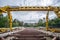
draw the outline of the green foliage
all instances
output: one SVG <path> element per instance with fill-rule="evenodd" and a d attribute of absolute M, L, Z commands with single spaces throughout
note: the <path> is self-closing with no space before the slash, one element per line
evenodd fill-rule
<path fill-rule="evenodd" d="M 50 27 L 55 27 L 60 28 L 60 18 L 55 18 L 53 19 L 48 21 L 49 28 Z M 43 22 L 44 18 L 43 21 L 41 18 L 38 22 L 38 25 L 36 26 L 46 26 L 46 22 Z"/>
<path fill-rule="evenodd" d="M 38 25 L 36 26 L 43 26 L 43 20 L 41 18 L 38 22 Z"/>
<path fill-rule="evenodd" d="M 49 26 L 56 27 L 60 27 L 60 18 L 54 18 L 56 19 L 49 20 L 48 24 L 49 22 Z"/>
<path fill-rule="evenodd" d="M 20 20 L 15 19 L 11 22 L 13 22 L 13 26 L 12 24 L 13 27 L 20 26 L 32 27 L 45 26 L 46 26 L 46 22 L 44 22 L 42 21 L 46 19 L 40 19 L 37 24 L 31 24 L 25 23 L 23 26 L 23 22 L 18 21 Z M 0 28 L 3 27 L 9 27 L 8 18 L 7 16 L 4 17 L 1 13 L 0 15 Z M 54 18 L 56 19 L 49 20 L 48 23 L 50 27 L 58 27 L 59 29 L 60 25 L 60 18 Z"/>
<path fill-rule="evenodd" d="M 7 17 L 3 17 L 2 15 L 2 18 L 0 14 L 0 28 L 3 27 L 7 27 L 8 23 Z"/>
<path fill-rule="evenodd" d="M 8 27 L 9 27 L 9 25 L 8 16 L 3 16 L 3 14 L 0 14 L 0 28 L 5 27 L 3 28 Z M 14 27 L 19 26 L 23 26 L 23 22 L 18 21 L 20 20 L 14 19 L 12 23 L 13 28 Z"/>
<path fill-rule="evenodd" d="M 23 22 L 18 21 L 20 20 L 14 19 L 13 21 L 13 25 L 12 26 L 14 27 L 19 26 L 23 26 Z"/>
<path fill-rule="evenodd" d="M 24 26 L 26 27 L 30 27 L 32 25 L 28 25 L 28 23 L 25 23 Z"/>

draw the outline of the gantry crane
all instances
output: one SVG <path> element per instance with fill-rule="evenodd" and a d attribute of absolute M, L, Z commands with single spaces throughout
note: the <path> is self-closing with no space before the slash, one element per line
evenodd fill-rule
<path fill-rule="evenodd" d="M 41 7 L 35 6 L 23 6 L 25 7 L 21 6 L 22 7 L 16 6 L 6 6 L 4 7 L 0 7 L 0 11 L 1 10 L 5 12 L 7 12 L 8 15 L 9 25 L 11 32 L 13 30 L 12 27 L 12 16 L 10 12 L 13 11 L 48 11 L 46 18 L 46 30 L 48 30 L 49 29 L 48 24 L 48 17 L 49 13 L 48 15 L 49 11 L 54 11 L 56 15 L 60 18 L 60 7 L 52 6 L 45 7 L 47 6 L 44 7 L 40 6 Z M 60 31 L 60 30 L 59 29 L 59 31 Z"/>

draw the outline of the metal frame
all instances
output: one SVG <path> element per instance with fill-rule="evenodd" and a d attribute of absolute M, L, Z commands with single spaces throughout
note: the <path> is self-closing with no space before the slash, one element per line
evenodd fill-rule
<path fill-rule="evenodd" d="M 36 7 L 38 6 L 33 7 L 27 6 L 29 7 L 24 7 L 12 6 L 13 7 L 9 6 L 4 6 L 6 7 L 0 7 L 0 10 L 7 12 L 8 16 L 9 24 L 11 32 L 12 30 L 12 16 L 10 12 L 11 11 L 48 11 L 47 13 L 46 20 L 46 29 L 47 31 L 49 27 L 48 26 L 48 21 L 49 11 L 50 11 L 54 11 L 56 15 L 60 18 L 60 12 L 59 14 L 60 8 L 60 7 L 49 6 L 47 7 Z"/>

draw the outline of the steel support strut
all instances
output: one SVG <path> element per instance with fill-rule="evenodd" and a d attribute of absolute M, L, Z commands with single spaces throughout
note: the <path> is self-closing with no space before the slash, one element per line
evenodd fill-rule
<path fill-rule="evenodd" d="M 46 30 L 48 30 L 48 20 L 49 12 L 48 10 L 46 17 Z"/>
<path fill-rule="evenodd" d="M 12 16 L 9 10 L 7 10 L 8 18 L 10 30 L 12 31 Z"/>

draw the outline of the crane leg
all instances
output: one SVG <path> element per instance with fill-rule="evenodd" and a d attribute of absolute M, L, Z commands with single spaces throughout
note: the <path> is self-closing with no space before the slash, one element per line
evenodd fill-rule
<path fill-rule="evenodd" d="M 49 12 L 48 10 L 46 17 L 46 30 L 48 30 L 48 20 Z"/>
<path fill-rule="evenodd" d="M 9 25 L 11 32 L 12 30 L 12 16 L 9 10 L 7 10 L 8 16 Z"/>

